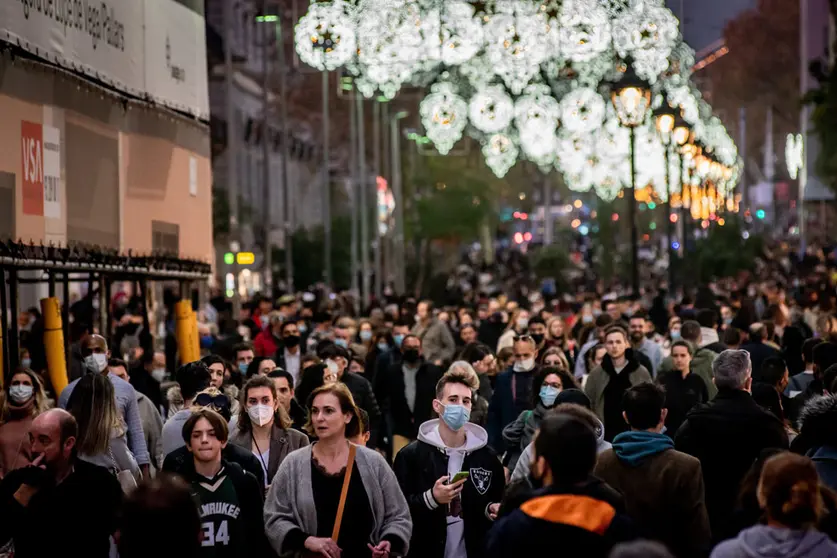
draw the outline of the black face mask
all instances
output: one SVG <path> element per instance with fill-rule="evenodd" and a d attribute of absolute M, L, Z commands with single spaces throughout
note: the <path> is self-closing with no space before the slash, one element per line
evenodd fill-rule
<path fill-rule="evenodd" d="M 406 349 L 403 353 L 403 358 L 405 362 L 412 364 L 418 362 L 420 359 L 420 357 L 418 349 Z"/>
<path fill-rule="evenodd" d="M 544 338 L 544 334 L 530 334 L 530 337 L 534 340 L 537 345 L 539 345 L 543 342 Z"/>
<path fill-rule="evenodd" d="M 300 342 L 300 336 L 295 335 L 284 336 L 283 340 L 284 346 L 292 348 L 298 346 Z"/>

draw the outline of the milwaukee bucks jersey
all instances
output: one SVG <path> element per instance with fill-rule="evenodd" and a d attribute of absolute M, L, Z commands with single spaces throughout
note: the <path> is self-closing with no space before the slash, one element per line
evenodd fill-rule
<path fill-rule="evenodd" d="M 202 557 L 209 558 L 236 558 L 244 552 L 243 527 L 238 497 L 232 482 L 223 468 L 213 480 L 198 476 L 192 484 L 192 490 L 199 503 L 199 509 L 202 527 Z"/>

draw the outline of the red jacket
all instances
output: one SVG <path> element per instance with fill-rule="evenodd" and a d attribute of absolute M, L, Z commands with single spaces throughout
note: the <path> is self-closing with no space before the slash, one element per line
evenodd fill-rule
<path fill-rule="evenodd" d="M 279 345 L 279 339 L 275 337 L 269 328 L 258 333 L 253 342 L 254 350 L 256 356 L 269 357 L 273 357 L 277 350 Z"/>

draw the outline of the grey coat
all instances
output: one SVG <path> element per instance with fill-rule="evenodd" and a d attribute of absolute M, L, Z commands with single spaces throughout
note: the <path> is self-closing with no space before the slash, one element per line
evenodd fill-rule
<path fill-rule="evenodd" d="M 285 458 L 292 452 L 309 444 L 309 440 L 306 435 L 292 428 L 283 429 L 274 422 L 270 438 L 269 459 L 266 478 L 267 484 L 271 483 Z M 252 451 L 252 439 L 249 431 L 243 432 L 237 427 L 231 434 L 229 442 L 248 451 Z"/>
<path fill-rule="evenodd" d="M 317 532 L 317 516 L 313 491 L 311 473 L 312 446 L 307 446 L 288 455 L 282 463 L 267 493 L 264 512 L 266 534 L 274 551 L 281 556 L 285 538 L 296 527 L 309 534 Z M 355 464 L 359 472 L 370 503 L 374 524 L 370 542 L 377 545 L 386 534 L 394 535 L 406 543 L 404 554 L 408 553 L 412 530 L 412 522 L 407 502 L 400 489 L 396 477 L 386 460 L 379 453 L 357 445 Z"/>
<path fill-rule="evenodd" d="M 448 361 L 452 360 L 456 349 L 456 345 L 450 330 L 446 324 L 434 317 L 426 327 L 419 323 L 414 326 L 412 330 L 412 334 L 418 336 L 422 343 L 422 354 L 426 361 L 434 363 L 438 361 Z"/>
<path fill-rule="evenodd" d="M 539 402 L 533 410 L 523 411 L 515 421 L 505 427 L 502 434 L 508 450 L 508 462 L 507 466 L 510 470 L 514 470 L 523 450 L 531 443 L 547 411 L 547 409 Z"/>

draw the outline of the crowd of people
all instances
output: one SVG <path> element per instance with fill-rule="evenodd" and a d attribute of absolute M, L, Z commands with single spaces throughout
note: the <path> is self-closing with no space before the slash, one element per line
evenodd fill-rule
<path fill-rule="evenodd" d="M 660 288 L 636 297 L 613 291 L 560 296 L 471 288 L 452 305 L 401 297 L 370 307 L 360 319 L 334 298 L 312 294 L 257 299 L 246 305 L 235 327 L 220 327 L 203 344 L 204 358 L 166 371 L 166 354 L 120 345 L 115 351 L 104 337 L 85 329 L 71 352 L 79 372 L 58 395 L 44 383 L 45 369 L 29 360 L 6 378 L 0 407 L 0 556 L 176 557 L 315 556 L 333 558 L 409 556 L 420 558 L 503 558 L 544 555 L 598 557 L 837 557 L 837 324 L 832 257 L 813 252 L 798 260 L 778 253 L 760 262 L 755 274 L 728 278 L 685 293 L 676 300 Z M 200 311 L 216 318 L 226 310 L 206 308 Z"/>

